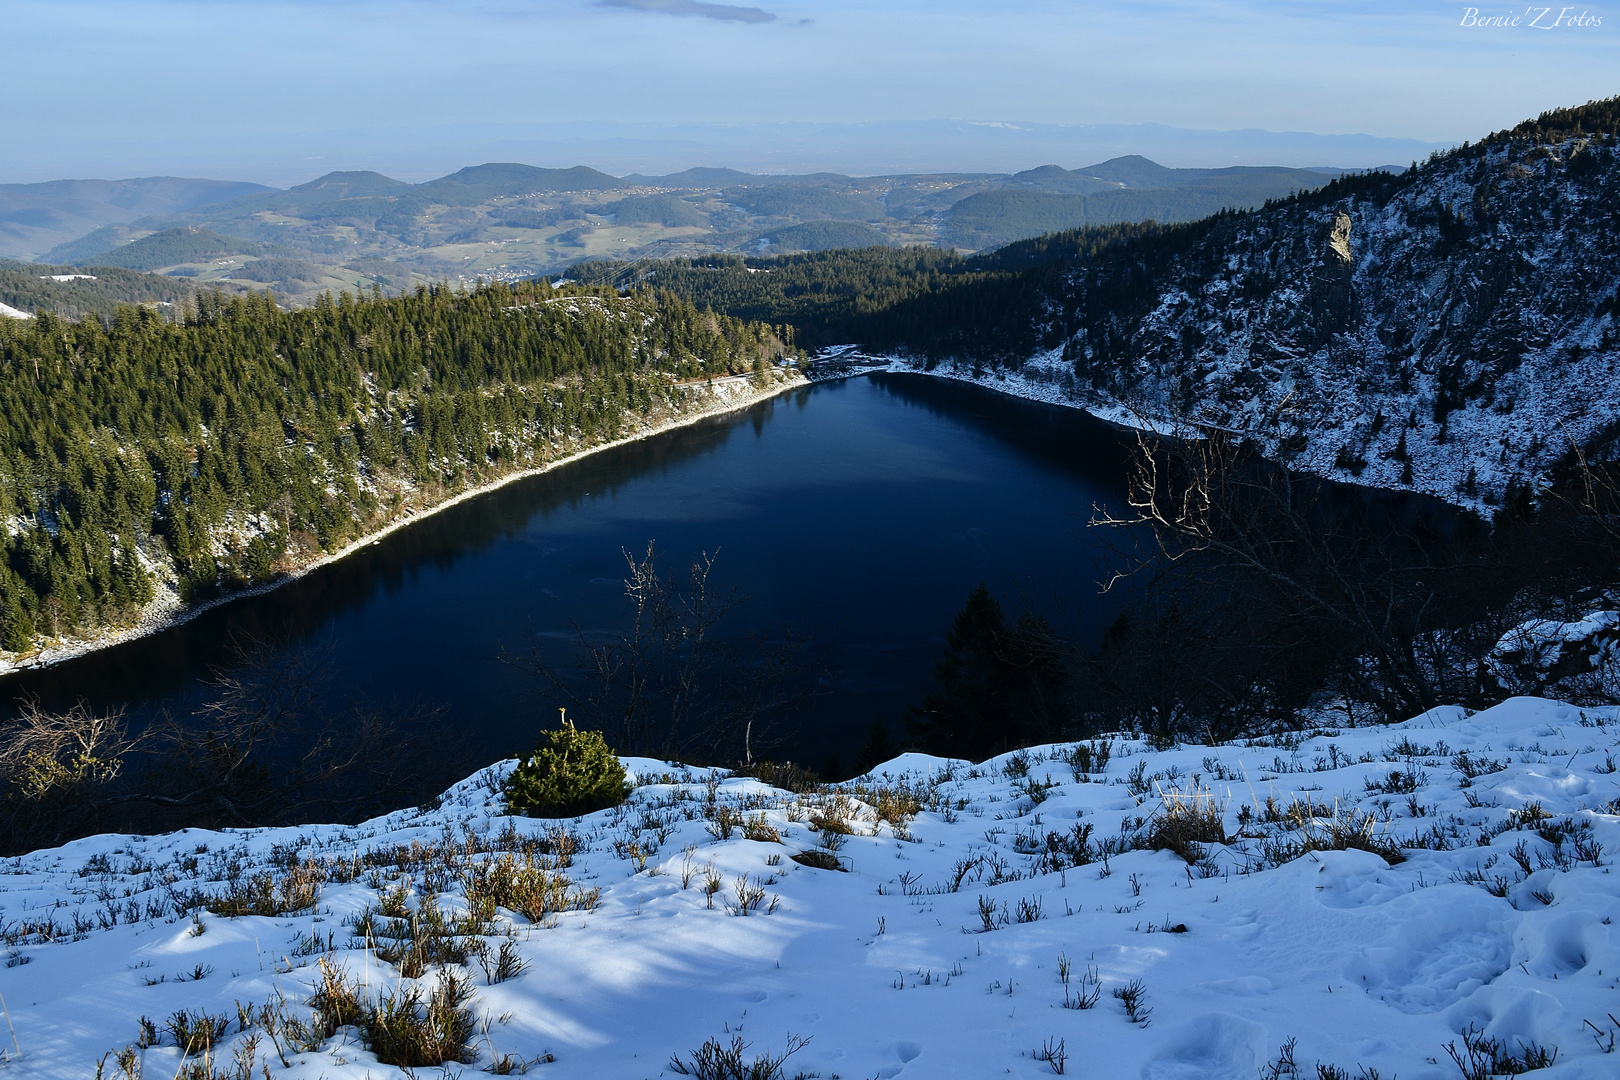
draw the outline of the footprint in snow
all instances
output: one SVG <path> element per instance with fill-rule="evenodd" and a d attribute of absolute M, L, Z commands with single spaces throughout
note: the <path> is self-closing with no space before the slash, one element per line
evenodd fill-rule
<path fill-rule="evenodd" d="M 1262 1025 L 1225 1013 L 1210 1013 L 1167 1031 L 1156 1056 L 1143 1067 L 1142 1080 L 1253 1080 L 1265 1058 L 1266 1029 Z"/>
<path fill-rule="evenodd" d="M 1610 944 L 1610 933 L 1593 912 L 1576 910 L 1539 924 L 1539 920 L 1523 919 L 1515 935 L 1515 960 L 1524 963 L 1524 971 L 1541 978 L 1565 978 L 1584 969 L 1595 959 L 1608 958 L 1611 964 L 1615 963 L 1614 950 Z"/>

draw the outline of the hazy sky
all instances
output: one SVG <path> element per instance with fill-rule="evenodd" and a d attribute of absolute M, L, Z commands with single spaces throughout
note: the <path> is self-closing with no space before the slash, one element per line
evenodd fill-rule
<path fill-rule="evenodd" d="M 458 125 L 539 125 L 587 122 L 645 125 L 954 119 L 1082 124 L 1158 123 L 1190 128 L 1359 133 L 1446 142 L 1471 138 L 1551 107 L 1620 92 L 1620 9 L 1555 6 L 1542 22 L 1587 13 L 1602 25 L 1526 26 L 1542 8 L 1482 4 L 1478 15 L 1519 15 L 1521 27 L 1461 26 L 1473 5 L 1409 0 L 1397 3 L 1054 3 L 1037 0 L 767 0 L 739 5 L 678 0 L 7 0 L 0 7 L 0 181 L 121 173 L 127 167 L 223 175 L 277 159 L 330 160 L 334 145 L 388 158 L 398 174 L 443 157 Z"/>

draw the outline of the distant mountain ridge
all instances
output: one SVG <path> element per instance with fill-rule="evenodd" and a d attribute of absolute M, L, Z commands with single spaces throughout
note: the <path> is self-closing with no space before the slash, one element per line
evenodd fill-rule
<path fill-rule="evenodd" d="M 148 177 L 123 180 L 63 180 L 32 184 L 0 184 L 0 257 L 32 257 L 72 240 L 100 226 L 131 222 L 151 216 L 178 213 L 204 206 L 231 201 L 253 193 L 273 190 L 263 185 L 245 182 L 172 177 Z"/>
<path fill-rule="evenodd" d="M 976 250 L 1079 225 L 1141 220 L 1186 221 L 1224 208 L 1253 206 L 1330 180 L 1318 171 L 1262 168 L 1172 169 L 1135 155 L 1070 170 L 1054 164 L 1013 174 L 953 173 L 855 177 L 829 172 L 774 176 L 705 166 L 662 176 L 614 176 L 590 167 L 545 168 L 508 161 L 474 165 L 416 185 L 373 171 L 336 171 L 288 189 L 192 186 L 173 190 L 161 205 L 124 198 L 134 208 L 158 205 L 154 212 L 121 211 L 53 244 L 24 253 L 55 263 L 119 265 L 169 273 L 229 291 L 268 285 L 296 304 L 324 290 L 410 286 L 439 280 L 512 279 L 564 272 L 579 259 L 637 259 L 722 252 L 814 251 L 842 245 L 945 246 Z M 50 191 L 39 189 L 31 213 L 48 214 Z"/>
<path fill-rule="evenodd" d="M 942 243 L 971 250 L 995 247 L 1027 237 L 1086 226 L 1153 220 L 1165 223 L 1193 221 L 1224 209 L 1250 209 L 1297 191 L 1313 190 L 1331 179 L 1331 175 L 1313 170 L 1247 166 L 1212 169 L 1171 169 L 1135 154 L 1070 171 L 1053 164 L 1013 175 L 1004 186 L 970 196 L 954 206 L 942 231 Z"/>

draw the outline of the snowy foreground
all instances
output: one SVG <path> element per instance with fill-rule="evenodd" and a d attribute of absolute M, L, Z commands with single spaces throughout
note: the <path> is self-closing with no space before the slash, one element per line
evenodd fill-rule
<path fill-rule="evenodd" d="M 474 1060 L 445 1073 L 509 1068 L 549 1077 L 667 1077 L 709 1038 L 746 1040 L 748 1060 L 809 1040 L 783 1067 L 784 1077 L 1278 1077 L 1458 1077 L 1488 1054 L 1557 1056 L 1546 1077 L 1619 1077 L 1620 893 L 1610 863 L 1620 856 L 1620 713 L 1521 697 L 1476 715 L 1444 708 L 1395 727 L 1321 732 L 1302 740 L 1156 751 L 1136 741 L 1062 745 L 1011 754 L 976 767 L 908 754 L 868 785 L 798 793 L 636 758 L 639 785 L 627 806 L 567 823 L 505 818 L 494 790 L 508 762 L 454 787 L 436 808 L 399 812 L 361 826 L 99 837 L 0 863 L 7 1077 L 74 1077 L 103 1076 L 192 1074 L 174 1033 L 223 1019 L 205 1055 L 216 1075 L 252 1076 L 354 1078 L 402 1075 L 374 1058 L 351 1025 L 320 1041 L 309 1025 L 312 988 L 338 975 L 371 1001 L 408 993 L 399 937 L 468 912 L 467 892 L 486 897 L 501 865 L 544 875 L 549 899 L 491 908 L 437 945 L 466 956 Z M 1228 843 L 1179 844 L 1188 857 L 1139 845 L 1214 808 Z M 293 909 L 314 899 L 314 909 L 230 917 L 211 908 Z M 844 871 L 802 865 L 790 856 L 809 850 Z M 430 964 L 420 979 L 425 999 L 440 977 Z"/>

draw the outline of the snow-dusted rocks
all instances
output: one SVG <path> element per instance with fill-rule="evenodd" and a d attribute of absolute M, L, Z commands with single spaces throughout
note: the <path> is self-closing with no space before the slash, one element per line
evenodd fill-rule
<path fill-rule="evenodd" d="M 1538 618 L 1518 625 L 1501 638 L 1486 661 L 1492 674 L 1504 691 L 1521 694 L 1554 693 L 1577 700 L 1590 693 L 1602 694 L 1620 686 L 1620 670 L 1616 670 L 1616 662 L 1620 657 L 1620 611 L 1597 611 L 1571 623 Z"/>
<path fill-rule="evenodd" d="M 975 766 L 909 754 L 842 788 L 799 791 L 644 759 L 626 761 L 640 784 L 624 807 L 563 823 L 503 817 L 496 793 L 504 762 L 449 790 L 437 806 L 399 812 L 360 826 L 98 837 L 0 863 L 0 917 L 7 949 L 0 985 L 16 1037 L 4 1071 L 14 1077 L 86 1077 L 109 1050 L 154 1078 L 182 1069 L 174 1014 L 229 1019 L 207 1056 L 219 1076 L 254 1038 L 255 1076 L 353 1078 L 401 1075 L 378 1062 L 354 1025 L 302 1042 L 283 1025 L 275 1042 L 255 1019 L 269 1003 L 284 1021 L 309 1021 L 312 989 L 335 970 L 371 1000 L 438 983 L 431 963 L 416 982 L 401 975 L 400 928 L 459 919 L 475 1029 L 460 1072 L 526 1061 L 535 1076 L 636 1078 L 669 1075 L 709 1038 L 774 1057 L 806 1037 L 782 1073 L 834 1077 L 1075 1076 L 1250 1079 L 1284 1061 L 1409 1080 L 1459 1076 L 1452 1056 L 1557 1054 L 1549 1079 L 1619 1075 L 1620 895 L 1610 865 L 1620 853 L 1620 713 L 1522 697 L 1477 714 L 1442 708 L 1395 727 L 1336 730 L 1251 744 L 1162 750 L 1116 738 L 1103 764 L 1100 744 L 1036 747 Z M 1164 827 L 1166 811 L 1198 816 L 1203 839 L 1182 845 L 1186 857 L 1142 846 Z M 560 891 L 522 894 L 479 867 L 504 859 Z M 266 896 L 265 914 L 228 917 L 208 909 Z M 799 865 L 792 854 L 826 852 L 844 872 Z M 315 907 L 288 885 L 294 878 L 320 886 Z M 495 970 L 503 944 L 514 963 Z"/>

